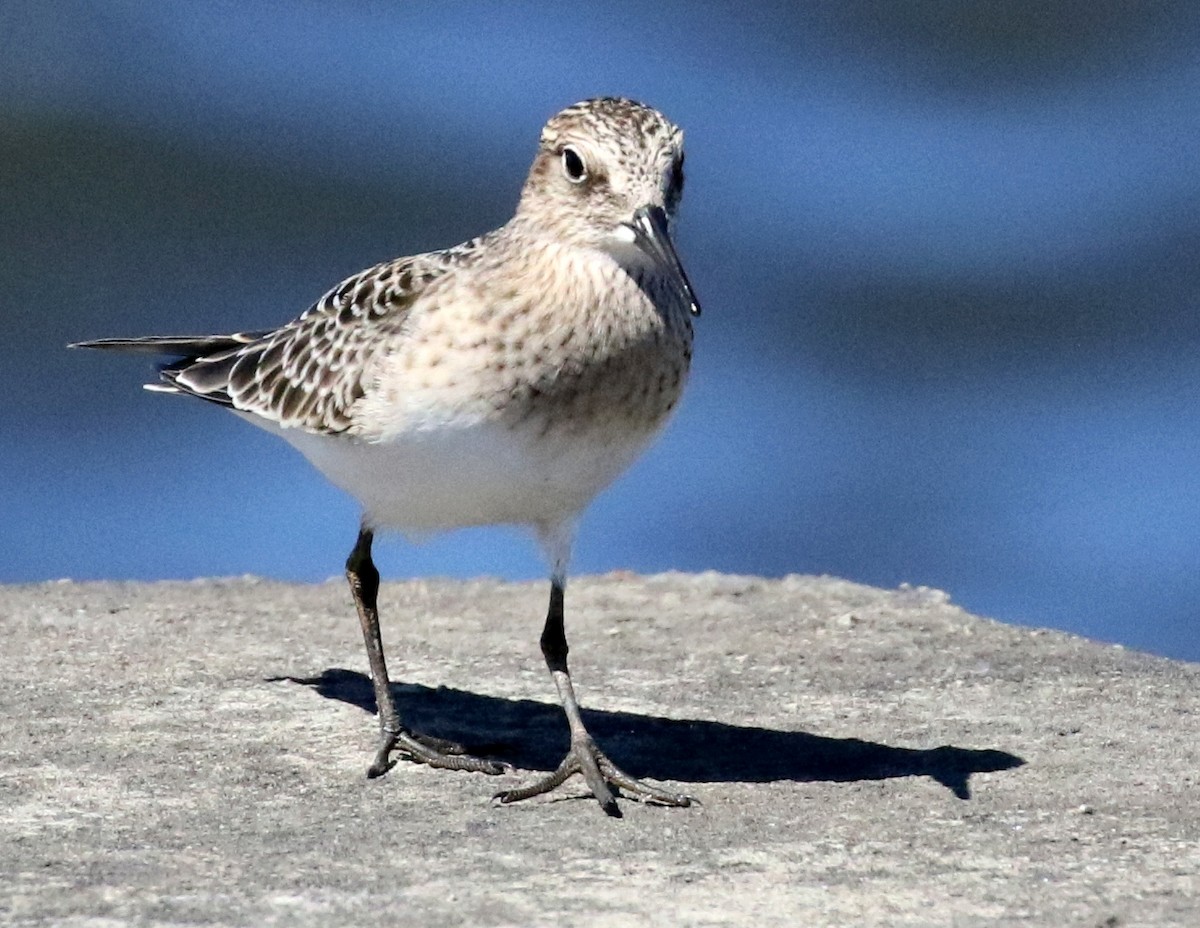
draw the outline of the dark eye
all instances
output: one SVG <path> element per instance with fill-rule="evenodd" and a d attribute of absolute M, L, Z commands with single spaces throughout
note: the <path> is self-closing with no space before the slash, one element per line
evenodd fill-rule
<path fill-rule="evenodd" d="M 587 177 L 587 171 L 581 156 L 574 147 L 567 146 L 562 149 L 561 155 L 564 173 L 569 181 L 576 184 L 582 183 Z"/>

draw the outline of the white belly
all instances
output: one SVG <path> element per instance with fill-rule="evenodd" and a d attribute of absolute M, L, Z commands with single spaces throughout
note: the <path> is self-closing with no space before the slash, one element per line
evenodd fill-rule
<path fill-rule="evenodd" d="M 362 502 L 366 522 L 373 527 L 418 534 L 461 527 L 497 524 L 521 524 L 547 528 L 574 518 L 643 451 L 654 433 L 616 434 L 606 429 L 603 434 L 541 434 L 491 421 L 408 432 L 388 442 L 374 443 L 342 436 L 323 436 L 296 429 L 281 429 L 256 417 L 244 417 L 280 435 L 307 457 L 332 482 Z"/>

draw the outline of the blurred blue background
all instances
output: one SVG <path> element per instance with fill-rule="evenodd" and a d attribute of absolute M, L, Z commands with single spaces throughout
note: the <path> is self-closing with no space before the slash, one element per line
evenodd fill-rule
<path fill-rule="evenodd" d="M 286 322 L 340 278 L 378 260 L 455 243 L 503 222 L 511 212 L 545 118 L 580 97 L 622 93 L 656 105 L 686 129 L 690 157 L 679 244 L 703 304 L 690 394 L 662 442 L 586 516 L 575 571 L 709 569 L 770 575 L 825 572 L 887 587 L 904 582 L 942 587 L 967 608 L 1010 621 L 1058 627 L 1179 657 L 1200 659 L 1200 55 L 1200 6 L 1190 2 L 883 0 L 733 5 L 696 3 L 446 4 L 6 0 L 0 17 L 0 580 L 181 577 L 246 573 L 310 580 L 338 574 L 356 531 L 357 509 L 286 446 L 214 407 L 141 392 L 148 360 L 66 352 L 67 341 L 110 335 L 231 331 Z M 380 547 L 384 575 L 543 575 L 532 543 L 501 529 Z"/>

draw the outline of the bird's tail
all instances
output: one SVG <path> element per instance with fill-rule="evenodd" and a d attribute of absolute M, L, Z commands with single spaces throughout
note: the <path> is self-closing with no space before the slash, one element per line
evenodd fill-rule
<path fill-rule="evenodd" d="M 197 358 L 219 352 L 238 348 L 256 341 L 267 335 L 269 331 L 235 333 L 226 335 L 192 336 L 148 336 L 132 338 L 106 338 L 72 343 L 67 347 L 153 354 L 178 358 Z"/>
<path fill-rule="evenodd" d="M 194 336 L 149 336 L 130 338 L 110 338 L 82 341 L 69 344 L 68 348 L 81 348 L 157 355 L 174 359 L 158 368 L 162 381 L 143 385 L 148 391 L 168 393 L 196 393 L 196 390 L 185 390 L 176 385 L 174 374 L 198 360 L 235 352 L 240 348 L 257 341 L 271 333 L 267 331 L 243 332 L 224 335 Z M 203 396 L 219 402 L 227 402 L 226 398 Z"/>

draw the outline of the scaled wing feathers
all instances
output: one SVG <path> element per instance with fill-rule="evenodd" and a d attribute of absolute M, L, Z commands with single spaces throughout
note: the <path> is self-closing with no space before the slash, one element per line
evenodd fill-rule
<path fill-rule="evenodd" d="M 353 405 L 363 396 L 373 371 L 370 354 L 387 346 L 403 327 L 413 300 L 441 270 L 432 255 L 384 263 L 349 278 L 330 291 L 302 316 L 252 343 L 170 365 L 161 372 L 162 379 L 182 391 L 264 417 L 283 426 L 324 433 L 344 432 L 351 426 Z"/>
<path fill-rule="evenodd" d="M 405 326 L 409 308 L 417 296 L 457 260 L 459 249 L 399 259 L 372 267 L 343 281 L 298 318 L 276 330 L 219 336 L 106 339 L 77 343 L 74 347 L 157 353 L 179 357 L 159 370 L 162 383 L 147 388 L 192 395 L 262 417 L 282 425 L 322 433 L 343 433 L 351 427 L 353 407 L 368 388 L 373 371 L 372 355 L 388 347 Z"/>

